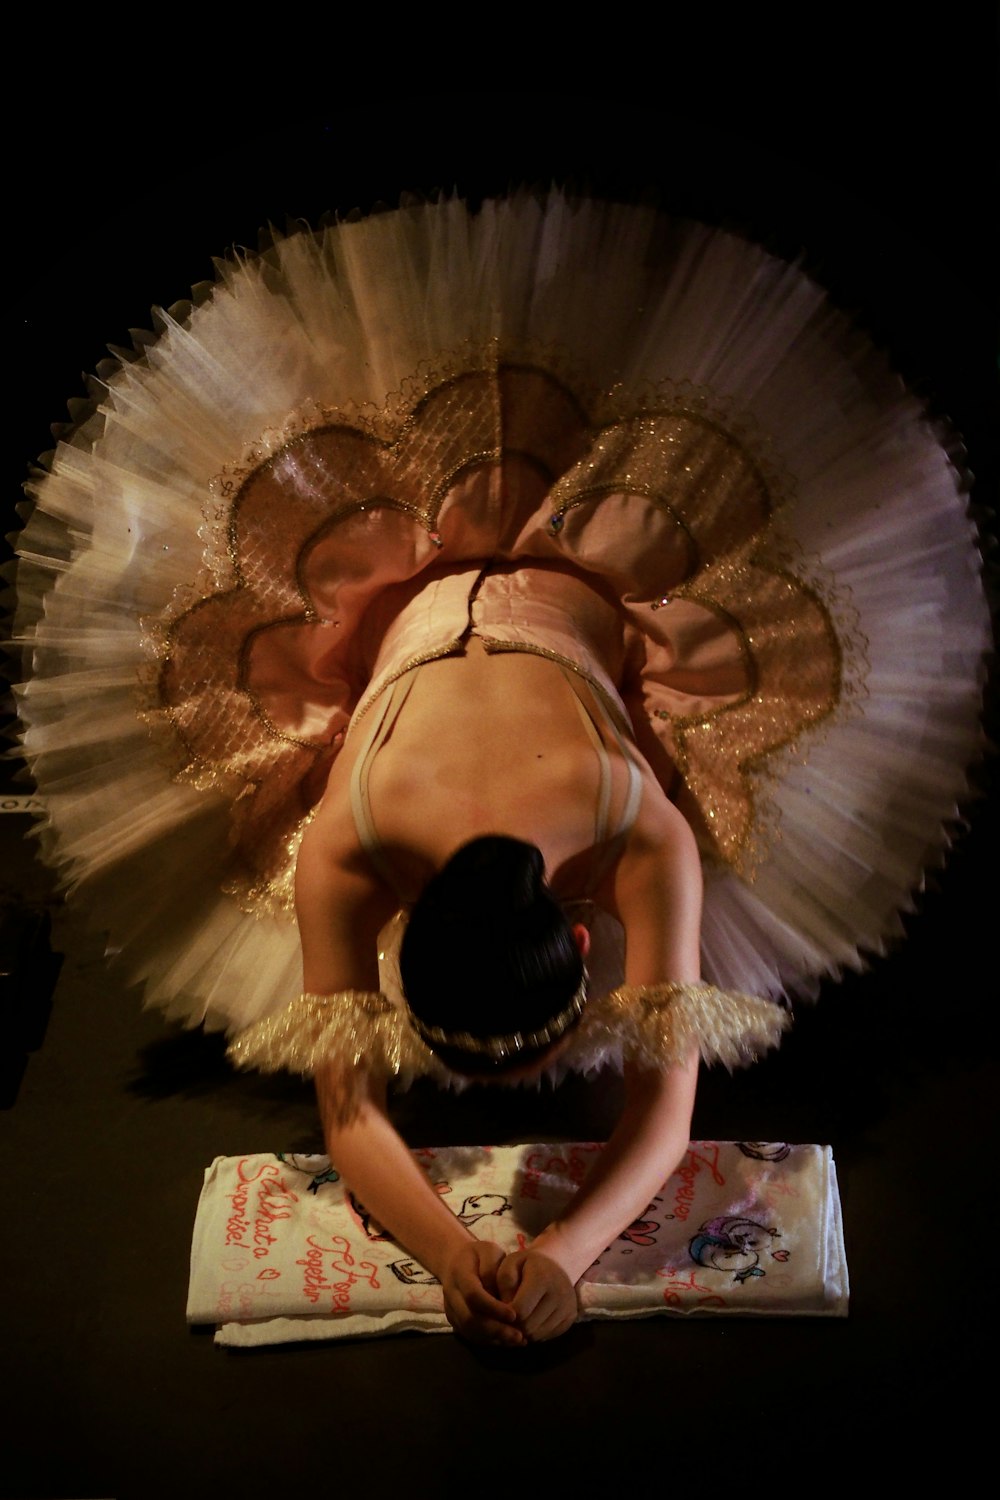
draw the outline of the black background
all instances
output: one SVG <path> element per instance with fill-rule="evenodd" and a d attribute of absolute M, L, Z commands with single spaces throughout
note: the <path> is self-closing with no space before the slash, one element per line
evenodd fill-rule
<path fill-rule="evenodd" d="M 75 1303 L 80 1355 L 66 1347 L 63 1314 L 34 1274 L 14 1345 L 23 1436 L 9 1494 L 216 1494 L 229 1475 L 242 1495 L 334 1475 L 378 1495 L 413 1487 L 413 1465 L 443 1493 L 498 1493 L 559 1479 L 580 1485 L 607 1464 L 645 1485 L 668 1452 L 705 1483 L 736 1474 L 779 1489 L 815 1480 L 816 1468 L 780 1478 L 792 1452 L 832 1477 L 947 1469 L 956 1484 L 982 1442 L 992 1250 L 982 1228 L 996 1194 L 989 1124 L 995 1101 L 996 792 L 972 807 L 969 830 L 908 921 L 909 941 L 805 1008 L 780 1056 L 739 1077 L 708 1076 L 694 1132 L 715 1138 L 831 1140 L 841 1169 L 854 1299 L 847 1325 L 640 1325 L 574 1331 L 560 1353 L 502 1368 L 438 1339 L 225 1357 L 182 1329 L 183 1248 L 200 1169 L 217 1152 L 264 1148 L 287 1122 L 288 1096 L 214 1070 L 214 1052 L 173 1051 L 179 1107 L 169 1098 L 155 1017 L 132 1023 L 134 996 L 109 1004 L 107 1025 L 122 1034 L 93 1064 L 91 1136 L 114 1161 L 127 1130 L 178 1162 L 164 1213 L 175 1221 L 163 1263 L 168 1311 L 105 1292 L 98 1317 Z M 255 240 L 261 224 L 397 202 L 400 192 L 456 188 L 475 197 L 524 181 L 558 181 L 617 195 L 654 195 L 667 209 L 735 227 L 806 263 L 889 351 L 904 377 L 962 433 L 980 509 L 996 501 L 994 61 L 988 9 L 961 5 L 920 36 L 873 38 L 864 20 L 830 10 L 725 43 L 709 23 L 698 50 L 601 63 L 632 86 L 564 93 L 332 91 L 309 85 L 318 107 L 295 108 L 302 80 L 253 87 L 237 69 L 212 95 L 176 64 L 144 70 L 142 85 L 99 70 L 69 98 L 49 89 L 7 138 L 21 271 L 15 284 L 22 414 L 12 432 L 9 497 L 105 350 L 212 273 L 211 257 Z M 74 1119 L 51 1084 L 76 1075 L 57 1049 L 106 1025 L 73 1019 L 95 986 L 94 970 L 67 985 L 62 1022 L 31 1063 L 14 1136 L 73 1139 Z M 294 1468 L 281 1467 L 275 1440 L 225 1450 L 221 1424 L 267 1411 L 296 1435 Z M 56 1232 L 43 1181 L 34 1177 L 27 1221 Z M 71 1440 L 60 1458 L 44 1442 L 53 1410 Z M 76 1250 L 85 1269 L 100 1254 L 95 1239 Z M 135 1379 L 144 1348 L 156 1367 Z M 293 1105 L 309 1128 L 306 1096 Z"/>

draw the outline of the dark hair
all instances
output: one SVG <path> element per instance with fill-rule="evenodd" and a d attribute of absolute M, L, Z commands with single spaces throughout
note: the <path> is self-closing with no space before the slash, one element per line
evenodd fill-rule
<path fill-rule="evenodd" d="M 461 847 L 429 882 L 412 909 L 400 952 L 400 973 L 410 1012 L 424 1025 L 484 1038 L 539 1031 L 568 1006 L 583 979 L 583 961 L 570 924 L 545 882 L 542 854 L 535 846 L 503 835 L 482 836 Z M 543 1058 L 549 1044 L 499 1058 L 430 1041 L 433 1052 L 453 1071 L 469 1074 L 494 1074 Z"/>

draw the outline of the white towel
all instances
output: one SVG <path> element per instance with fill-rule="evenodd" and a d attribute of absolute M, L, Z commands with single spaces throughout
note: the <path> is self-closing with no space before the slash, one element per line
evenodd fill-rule
<path fill-rule="evenodd" d="M 830 1147 L 781 1143 L 691 1142 L 682 1162 L 644 1213 L 597 1260 L 577 1286 L 582 1318 L 675 1314 L 845 1316 L 849 1290 L 836 1171 Z M 320 1338 L 368 1336 L 412 1330 L 448 1332 L 440 1284 L 366 1216 L 325 1156 L 266 1153 L 217 1159 L 207 1171 L 195 1221 L 187 1315 L 190 1324 L 215 1323 L 217 1343 L 251 1345 Z M 414 1153 L 433 1184 L 473 1233 L 511 1250 L 524 1247 L 564 1207 L 603 1148 L 599 1143 L 427 1149 Z"/>

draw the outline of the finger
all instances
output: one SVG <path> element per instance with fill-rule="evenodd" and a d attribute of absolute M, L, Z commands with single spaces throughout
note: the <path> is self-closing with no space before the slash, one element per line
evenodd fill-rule
<path fill-rule="evenodd" d="M 520 1285 L 523 1268 L 523 1261 L 519 1261 L 512 1256 L 507 1256 L 499 1266 L 496 1277 L 497 1287 L 500 1296 L 506 1303 L 513 1300 Z"/>
<path fill-rule="evenodd" d="M 482 1268 L 477 1265 L 461 1267 L 455 1277 L 455 1284 L 465 1299 L 470 1301 L 476 1298 L 486 1298 L 494 1309 L 502 1309 L 506 1307 L 484 1284 Z"/>
<path fill-rule="evenodd" d="M 548 1340 L 552 1338 L 562 1338 L 562 1335 L 567 1334 L 576 1322 L 577 1316 L 576 1309 L 570 1313 L 563 1313 L 558 1317 L 554 1317 L 546 1324 L 538 1337 Z"/>
<path fill-rule="evenodd" d="M 495 1319 L 505 1324 L 513 1324 L 517 1319 L 517 1314 L 511 1304 L 500 1300 L 493 1296 L 478 1282 L 473 1281 L 471 1285 L 462 1288 L 464 1297 L 469 1309 L 475 1316 Z"/>
<path fill-rule="evenodd" d="M 522 1327 L 528 1328 L 539 1306 L 545 1300 L 545 1288 L 536 1285 L 526 1284 L 522 1281 L 521 1285 L 511 1304 L 517 1319 Z"/>
<path fill-rule="evenodd" d="M 470 1307 L 466 1298 L 459 1286 L 455 1285 L 446 1296 L 445 1301 L 446 1315 L 454 1330 L 459 1336 L 471 1342 L 478 1343 L 490 1341 L 492 1336 L 486 1320 L 479 1318 Z M 501 1326 L 496 1323 L 495 1327 L 498 1332 Z"/>
<path fill-rule="evenodd" d="M 456 1334 L 471 1345 L 513 1348 L 525 1346 L 528 1342 L 526 1336 L 518 1329 L 493 1323 L 481 1323 L 474 1320 L 454 1325 Z"/>
<path fill-rule="evenodd" d="M 493 1319 L 477 1316 L 464 1305 L 460 1310 L 456 1308 L 456 1316 L 453 1321 L 456 1332 L 468 1342 L 481 1345 L 492 1345 L 504 1347 L 519 1347 L 527 1343 L 527 1338 L 520 1329 L 512 1325 L 501 1323 Z"/>
<path fill-rule="evenodd" d="M 526 1330 L 531 1342 L 538 1342 L 547 1341 L 558 1337 L 569 1330 L 576 1319 L 576 1314 L 557 1307 L 549 1316 L 538 1319 L 534 1326 Z"/>
<path fill-rule="evenodd" d="M 520 1317 L 519 1324 L 531 1340 L 538 1338 L 543 1328 L 552 1316 L 553 1311 L 558 1312 L 558 1303 L 554 1309 L 551 1299 L 543 1296 L 538 1301 L 532 1310 Z"/>
<path fill-rule="evenodd" d="M 504 1326 L 499 1328 L 492 1340 L 496 1345 L 503 1347 L 525 1347 L 528 1343 L 527 1336 L 520 1329 L 513 1326 Z"/>
<path fill-rule="evenodd" d="M 477 1247 L 477 1258 L 480 1276 L 483 1285 L 492 1292 L 496 1291 L 497 1272 L 504 1258 L 504 1252 L 501 1247 L 492 1242 L 480 1242 Z"/>

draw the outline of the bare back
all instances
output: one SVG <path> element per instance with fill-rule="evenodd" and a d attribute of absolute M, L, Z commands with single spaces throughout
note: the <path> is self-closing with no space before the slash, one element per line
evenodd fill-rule
<path fill-rule="evenodd" d="M 324 796 L 302 842 L 297 873 L 297 901 L 308 985 L 348 984 L 347 973 L 372 975 L 362 951 L 401 904 L 409 904 L 459 847 L 482 834 L 499 833 L 534 843 L 541 851 L 552 890 L 563 902 L 589 897 L 623 921 L 633 952 L 647 952 L 641 966 L 661 980 L 668 969 L 695 978 L 701 870 L 690 829 L 622 723 L 621 729 L 580 672 L 545 653 L 480 637 L 472 624 L 454 651 L 416 665 L 387 687 L 354 725 L 329 777 Z M 594 606 L 592 589 L 578 577 L 546 572 L 547 594 L 570 621 L 585 618 Z M 678 926 L 694 936 L 676 961 L 661 949 L 660 932 L 679 924 L 664 913 L 669 884 L 673 902 L 683 887 L 697 894 Z M 358 781 L 364 779 L 366 829 L 359 833 Z M 386 711 L 381 729 L 371 721 Z M 329 937 L 331 923 L 342 936 Z"/>

